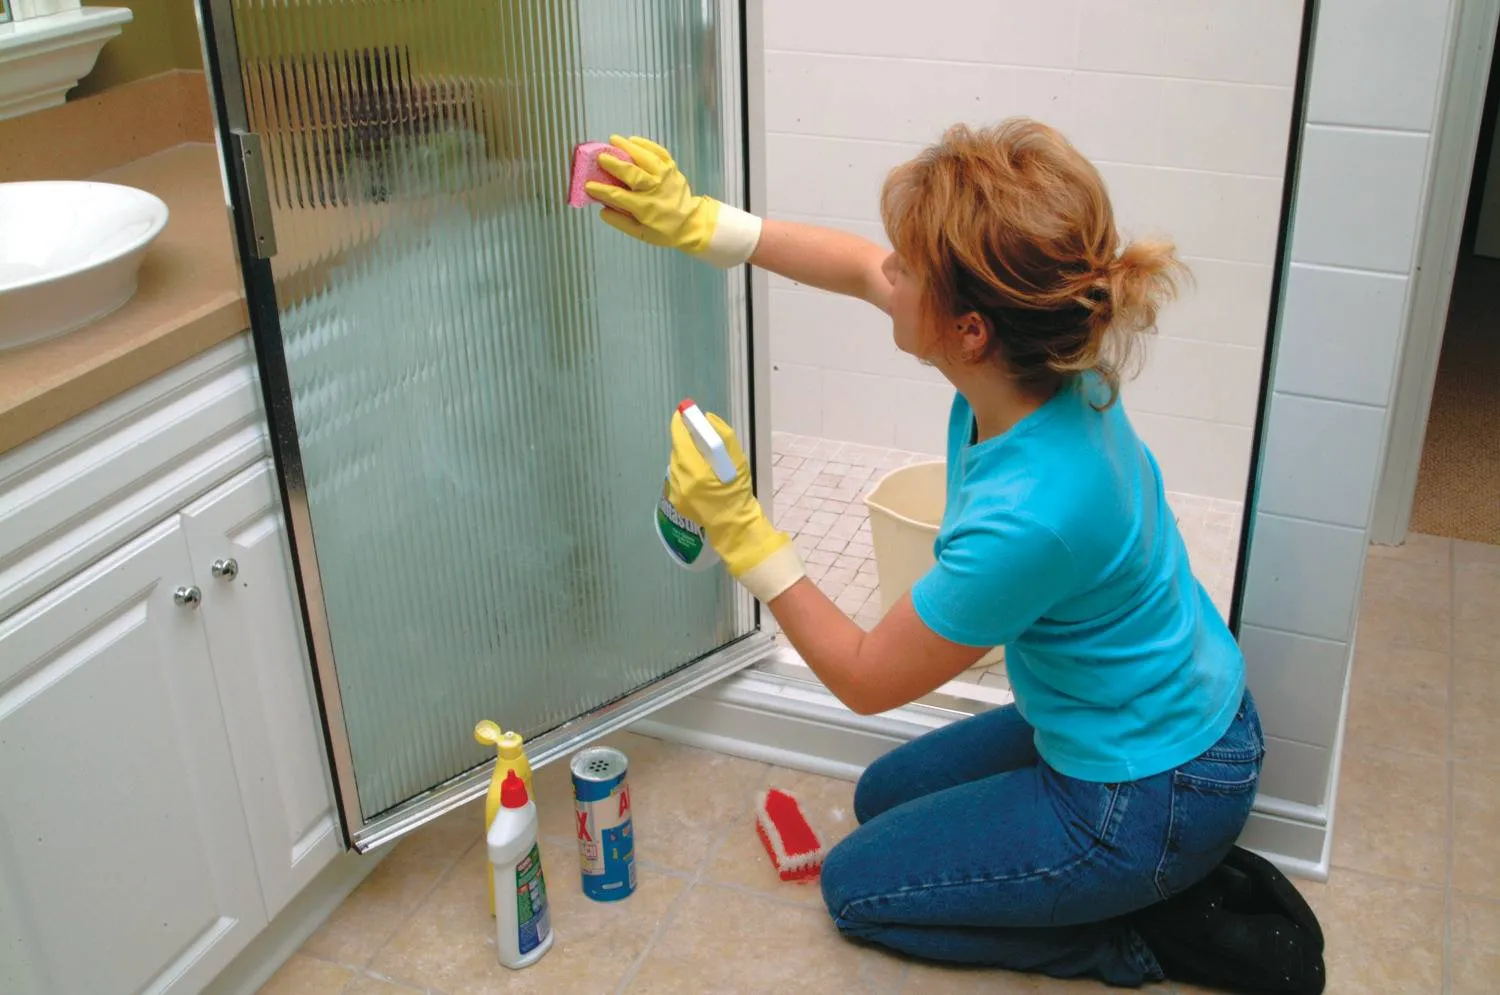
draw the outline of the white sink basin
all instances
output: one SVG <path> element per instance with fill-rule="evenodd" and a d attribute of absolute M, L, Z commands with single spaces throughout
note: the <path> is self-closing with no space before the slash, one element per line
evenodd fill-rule
<path fill-rule="evenodd" d="M 119 308 L 136 292 L 139 269 L 148 246 L 165 227 L 169 213 L 166 205 L 154 195 L 126 186 L 94 182 L 41 182 L 0 183 L 0 350 L 47 339 L 79 328 Z"/>

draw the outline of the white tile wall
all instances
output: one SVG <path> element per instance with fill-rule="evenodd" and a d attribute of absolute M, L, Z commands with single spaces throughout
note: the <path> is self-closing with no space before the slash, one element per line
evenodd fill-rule
<path fill-rule="evenodd" d="M 1278 338 L 1272 418 L 1265 443 L 1259 509 L 1250 549 L 1242 635 L 1253 688 L 1280 725 L 1266 762 L 1263 791 L 1299 803 L 1331 806 L 1330 773 L 1340 746 L 1337 739 L 1369 522 L 1404 329 L 1416 238 L 1425 204 L 1433 112 L 1444 77 L 1452 0 L 1323 0 L 1319 17 L 1293 226 L 1292 258 Z"/>
<path fill-rule="evenodd" d="M 1309 121 L 1424 131 L 1433 127 L 1439 73 L 1444 62 L 1448 5 L 1430 0 L 1321 0 L 1318 27 L 1324 36 L 1339 38 L 1338 43 L 1319 49 L 1313 68 L 1307 113 Z"/>
<path fill-rule="evenodd" d="M 1261 512 L 1256 514 L 1242 620 L 1249 625 L 1347 643 L 1358 592 L 1346 579 L 1359 576 L 1366 546 L 1364 530 L 1271 515 Z"/>
<path fill-rule="evenodd" d="M 1324 718 L 1330 710 L 1337 711 L 1344 692 L 1348 647 L 1345 643 L 1311 638 L 1245 624 L 1240 630 L 1239 639 L 1246 655 L 1256 661 L 1248 676 L 1266 734 L 1319 746 L 1332 747 L 1335 730 L 1325 725 Z"/>
<path fill-rule="evenodd" d="M 1285 392 L 1379 406 L 1388 404 L 1405 317 L 1407 276 L 1345 270 L 1295 263 L 1290 268 L 1285 291 L 1284 314 L 1278 339 L 1279 358 L 1275 373 L 1277 389 Z"/>
<path fill-rule="evenodd" d="M 1405 274 L 1412 266 L 1420 208 L 1423 202 L 1428 139 L 1426 135 L 1310 124 L 1305 131 L 1300 169 L 1303 189 L 1320 191 L 1318 196 L 1298 199 L 1293 238 L 1293 257 L 1295 261 Z"/>
<path fill-rule="evenodd" d="M 1165 313 L 1150 372 L 1126 397 L 1163 468 L 1169 489 L 1231 499 L 1243 497 L 1268 309 L 1301 19 L 1301 0 L 1154 0 L 1121 5 L 1117 0 L 930 0 L 917 10 L 898 2 L 767 0 L 765 14 L 768 214 L 838 226 L 881 241 L 877 198 L 884 176 L 957 121 L 985 125 L 1018 114 L 1058 125 L 1101 167 L 1127 234 L 1167 234 L 1176 239 L 1198 279 L 1189 295 Z M 883 446 L 928 450 L 940 447 L 949 397 L 933 375 L 893 349 L 884 318 L 841 303 L 826 303 L 777 279 L 770 310 L 776 380 L 800 391 L 795 400 L 772 395 L 776 430 Z"/>
<path fill-rule="evenodd" d="M 1277 455 L 1265 465 L 1260 487 L 1258 509 L 1266 513 L 1340 525 L 1361 529 L 1368 523 L 1385 435 L 1385 409 L 1291 395 L 1276 391 L 1268 415 L 1267 450 Z"/>

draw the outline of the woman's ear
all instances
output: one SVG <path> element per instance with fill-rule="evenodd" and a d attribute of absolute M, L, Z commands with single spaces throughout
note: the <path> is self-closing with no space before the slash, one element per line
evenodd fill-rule
<path fill-rule="evenodd" d="M 954 330 L 958 348 L 958 354 L 965 363 L 972 363 L 983 359 L 988 352 L 993 330 L 989 320 L 980 313 L 972 311 L 959 316 L 955 321 Z"/>

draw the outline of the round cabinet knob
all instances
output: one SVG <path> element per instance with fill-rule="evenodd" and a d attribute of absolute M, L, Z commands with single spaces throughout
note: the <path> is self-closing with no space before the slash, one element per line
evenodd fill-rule
<path fill-rule="evenodd" d="M 220 580 L 229 581 L 233 580 L 238 574 L 238 564 L 234 558 L 216 560 L 211 566 L 212 575 Z"/>
<path fill-rule="evenodd" d="M 178 587 L 174 593 L 174 602 L 180 606 L 190 608 L 198 608 L 202 598 L 201 591 L 196 585 Z"/>

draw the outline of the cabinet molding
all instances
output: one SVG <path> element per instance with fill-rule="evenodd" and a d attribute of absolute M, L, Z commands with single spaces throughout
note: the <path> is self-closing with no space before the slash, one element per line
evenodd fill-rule
<path fill-rule="evenodd" d="M 0 619 L 256 461 L 270 454 L 253 353 L 247 335 L 241 335 L 17 449 L 0 455 Z"/>

